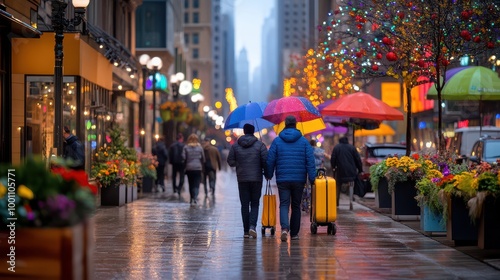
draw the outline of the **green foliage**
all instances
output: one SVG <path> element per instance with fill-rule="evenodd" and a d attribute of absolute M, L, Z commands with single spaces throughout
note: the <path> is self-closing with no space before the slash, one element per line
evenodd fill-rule
<path fill-rule="evenodd" d="M 386 159 L 381 162 L 370 166 L 370 182 L 374 191 L 377 191 L 379 182 L 381 178 L 385 176 L 386 173 L 388 168 L 386 164 L 385 163 Z"/>
<path fill-rule="evenodd" d="M 420 206 L 427 206 L 430 210 L 436 214 L 440 215 L 444 214 L 444 210 L 445 208 L 439 196 L 439 192 L 440 190 L 432 180 L 428 178 L 424 178 L 416 182 L 417 194 L 416 198 Z"/>

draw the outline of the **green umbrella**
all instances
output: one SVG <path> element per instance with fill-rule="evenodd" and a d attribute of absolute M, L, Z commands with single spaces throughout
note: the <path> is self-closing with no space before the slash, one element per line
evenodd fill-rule
<path fill-rule="evenodd" d="M 500 78 L 498 77 L 498 73 L 488 68 L 481 66 L 473 66 L 460 71 L 455 74 L 446 82 L 441 94 L 442 100 L 500 100 Z M 436 88 L 432 85 L 427 94 L 427 99 L 437 99 L 437 93 Z"/>

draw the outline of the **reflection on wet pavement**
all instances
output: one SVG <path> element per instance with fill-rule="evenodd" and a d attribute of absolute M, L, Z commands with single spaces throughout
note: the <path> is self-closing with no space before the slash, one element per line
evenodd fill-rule
<path fill-rule="evenodd" d="M 265 237 L 261 236 L 259 216 L 258 239 L 244 239 L 236 178 L 232 172 L 219 172 L 215 197 L 205 197 L 201 186 L 198 206 L 190 207 L 187 180 L 181 198 L 173 194 L 169 181 L 166 193 L 155 193 L 122 207 L 100 207 L 96 214 L 96 251 L 95 255 L 96 279 L 325 279 L 329 278 L 346 279 L 500 279 L 500 271 L 421 234 L 404 225 L 354 202 L 354 211 L 348 211 L 348 198 L 342 197 L 337 217 L 337 234 L 333 236 L 326 234 L 327 227 L 319 227 L 316 235 L 311 235 L 309 215 L 303 212 L 300 239 L 281 242 L 278 235 L 272 237 L 267 229 Z M 280 229 L 278 220 L 277 233 Z"/>

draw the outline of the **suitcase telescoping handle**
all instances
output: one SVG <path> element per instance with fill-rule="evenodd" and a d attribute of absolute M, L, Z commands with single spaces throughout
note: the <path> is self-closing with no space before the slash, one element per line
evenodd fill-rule
<path fill-rule="evenodd" d="M 325 177 L 326 173 L 326 169 L 324 168 L 319 168 L 317 171 L 317 177 L 321 178 Z"/>
<path fill-rule="evenodd" d="M 265 195 L 271 195 L 273 194 L 271 186 L 270 180 L 267 180 L 266 185 Z"/>

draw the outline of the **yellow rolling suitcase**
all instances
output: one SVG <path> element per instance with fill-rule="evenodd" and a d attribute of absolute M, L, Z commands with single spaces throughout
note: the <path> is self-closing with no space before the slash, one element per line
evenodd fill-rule
<path fill-rule="evenodd" d="M 269 179 L 266 184 L 266 188 L 265 193 L 263 197 L 263 201 L 262 222 L 262 234 L 264 237 L 266 228 L 270 228 L 271 235 L 275 235 L 276 219 L 276 195 L 272 191 Z"/>
<path fill-rule="evenodd" d="M 327 233 L 332 235 L 336 235 L 336 227 L 335 223 L 337 215 L 336 194 L 336 182 L 334 178 L 326 176 L 326 169 L 319 169 L 313 187 L 312 185 L 311 206 L 311 214 L 310 218 L 311 222 L 311 233 L 316 235 L 318 226 L 328 226 Z"/>

